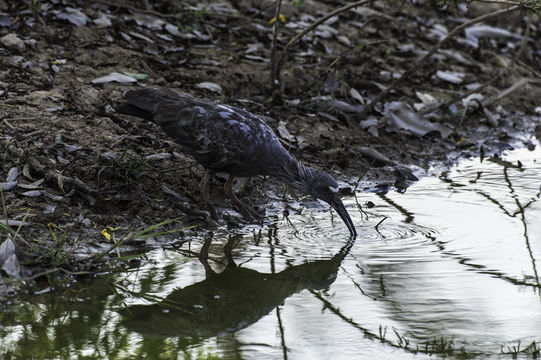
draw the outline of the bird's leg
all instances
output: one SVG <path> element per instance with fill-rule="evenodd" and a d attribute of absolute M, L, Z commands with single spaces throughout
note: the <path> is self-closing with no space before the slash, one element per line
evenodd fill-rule
<path fill-rule="evenodd" d="M 210 175 L 207 171 L 203 177 L 200 183 L 200 192 L 203 200 L 207 206 L 209 211 L 212 218 L 212 219 L 217 220 L 218 218 L 215 208 L 210 199 L 209 191 L 209 187 Z"/>
<path fill-rule="evenodd" d="M 254 212 L 249 210 L 246 205 L 242 203 L 234 193 L 232 188 L 234 177 L 230 175 L 226 181 L 224 187 L 225 192 L 227 195 L 233 202 L 237 207 L 239 211 L 247 221 L 252 222 L 254 219 Z"/>

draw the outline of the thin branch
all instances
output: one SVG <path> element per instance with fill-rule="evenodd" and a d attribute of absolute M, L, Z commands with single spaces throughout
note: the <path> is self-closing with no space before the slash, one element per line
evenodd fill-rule
<path fill-rule="evenodd" d="M 373 1 L 374 0 L 361 0 L 348 5 L 342 7 L 330 13 L 316 21 L 312 24 L 296 35 L 287 43 L 283 50 L 280 58 L 276 65 L 276 73 L 279 75 L 281 71 L 281 68 L 286 57 L 289 49 L 292 45 L 309 32 L 313 30 L 320 25 L 329 19 L 353 8 L 365 5 Z"/>
<path fill-rule="evenodd" d="M 392 89 L 393 90 L 400 83 L 408 78 L 420 68 L 421 64 L 438 50 L 445 43 L 459 32 L 472 25 L 495 18 L 522 8 L 525 6 L 520 4 L 508 8 L 495 11 L 478 17 L 468 21 L 456 27 L 430 49 L 425 55 L 421 57 L 400 77 L 394 80 L 366 106 L 360 114 L 358 118 L 364 118 L 375 106 L 378 103 L 386 97 Z"/>
<path fill-rule="evenodd" d="M 363 1 L 358 1 L 340 8 L 330 13 L 316 21 L 301 32 L 293 37 L 286 45 L 286 49 L 288 48 L 302 37 L 309 32 L 313 30 L 324 22 L 333 17 L 353 8 L 364 5 L 368 3 L 372 2 L 372 0 L 361 0 Z"/>
<path fill-rule="evenodd" d="M 151 10 L 138 8 L 127 4 L 123 4 L 116 2 L 109 1 L 103 0 L 92 0 L 93 3 L 97 3 L 113 7 L 129 10 L 140 13 L 145 14 L 152 15 L 163 18 L 177 19 L 181 19 L 183 15 L 181 14 L 165 14 Z"/>
<path fill-rule="evenodd" d="M 478 93 L 499 79 L 511 70 L 514 65 L 518 62 L 527 42 L 529 36 L 533 15 L 528 16 L 528 20 L 524 34 L 519 48 L 509 63 L 494 76 L 490 79 L 484 83 L 475 88 L 469 90 L 459 96 L 455 97 L 448 101 L 435 105 L 437 106 L 430 107 L 430 106 L 420 112 L 422 114 L 426 114 L 434 111 L 440 109 L 445 108 L 452 104 L 457 102 L 465 98 L 474 93 Z M 485 101 L 482 106 L 487 106 L 489 102 Z M 524 85 L 521 80 L 520 86 Z M 502 97 L 501 95 L 498 99 Z M 505 93 L 509 94 L 510 92 Z"/>
<path fill-rule="evenodd" d="M 27 163 L 33 171 L 44 176 L 46 181 L 52 184 L 56 184 L 60 189 L 64 191 L 64 186 L 72 187 L 80 192 L 80 193 L 88 195 L 97 195 L 97 192 L 88 185 L 76 177 L 68 177 L 53 169 L 48 168 L 42 164 L 34 157 L 23 150 L 8 142 L 5 142 L 4 147 L 11 155 L 16 157 Z M 90 201 L 90 198 L 86 199 Z"/>
<path fill-rule="evenodd" d="M 190 14 L 190 8 L 180 2 L 176 2 L 183 7 L 184 13 L 171 14 L 167 14 L 152 10 L 144 9 L 125 4 L 123 4 L 105 0 L 92 0 L 93 3 L 98 3 L 113 7 L 119 8 L 132 11 L 138 13 L 151 15 L 162 18 L 171 19 L 181 20 L 185 20 L 186 16 Z M 223 18 L 235 19 L 239 18 L 236 15 L 232 14 L 213 12 L 208 11 L 204 15 L 220 17 Z M 205 24 L 212 25 L 213 23 L 200 18 L 199 17 L 198 21 Z"/>
<path fill-rule="evenodd" d="M 281 85 L 279 69 L 276 62 L 276 55 L 277 37 L 279 28 L 280 20 L 281 8 L 282 0 L 277 0 L 276 5 L 276 10 L 274 20 L 273 32 L 272 36 L 271 57 L 271 78 L 273 91 L 275 92 L 280 89 Z"/>

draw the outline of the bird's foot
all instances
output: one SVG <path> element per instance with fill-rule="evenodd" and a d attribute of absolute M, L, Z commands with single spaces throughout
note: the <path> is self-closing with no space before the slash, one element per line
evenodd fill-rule
<path fill-rule="evenodd" d="M 247 222 L 254 222 L 255 220 L 260 218 L 258 214 L 249 206 L 243 203 L 235 194 L 232 188 L 234 176 L 229 176 L 224 186 L 225 193 L 229 197 Z"/>
<path fill-rule="evenodd" d="M 239 211 L 247 222 L 253 222 L 257 221 L 261 219 L 261 216 L 251 207 L 250 206 L 243 203 L 239 200 L 238 204 L 237 202 L 236 204 Z"/>
<path fill-rule="evenodd" d="M 209 202 L 208 204 L 207 202 L 207 207 L 209 211 L 211 217 L 214 221 L 218 221 L 218 216 L 215 208 L 214 205 Z"/>

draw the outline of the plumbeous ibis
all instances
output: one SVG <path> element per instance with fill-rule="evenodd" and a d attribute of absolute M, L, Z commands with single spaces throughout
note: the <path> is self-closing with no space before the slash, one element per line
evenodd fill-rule
<path fill-rule="evenodd" d="M 261 117 L 247 111 L 231 106 L 218 104 L 162 87 L 152 86 L 129 91 L 125 95 L 126 102 L 115 108 L 118 112 L 147 119 L 157 124 L 180 145 L 183 151 L 197 160 L 207 171 L 200 184 L 201 195 L 208 207 L 212 217 L 216 219 L 216 211 L 210 200 L 208 189 L 210 174 L 221 172 L 229 174 L 224 187 L 226 193 L 247 220 L 253 220 L 253 214 L 234 194 L 232 187 L 234 177 L 247 177 L 259 175 L 268 175 L 278 178 L 303 195 L 308 195 L 326 202 L 335 209 L 348 228 L 352 236 L 356 236 L 355 227 L 339 195 L 339 188 L 334 178 L 325 172 L 308 167 L 295 159 L 281 144 L 277 136 Z"/>

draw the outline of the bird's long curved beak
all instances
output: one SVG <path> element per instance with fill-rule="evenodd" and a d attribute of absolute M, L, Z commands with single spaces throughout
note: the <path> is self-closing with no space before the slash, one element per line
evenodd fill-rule
<path fill-rule="evenodd" d="M 342 201 L 338 195 L 336 195 L 329 203 L 332 207 L 338 214 L 344 222 L 349 230 L 352 237 L 354 238 L 358 235 L 357 234 L 355 227 Z"/>

